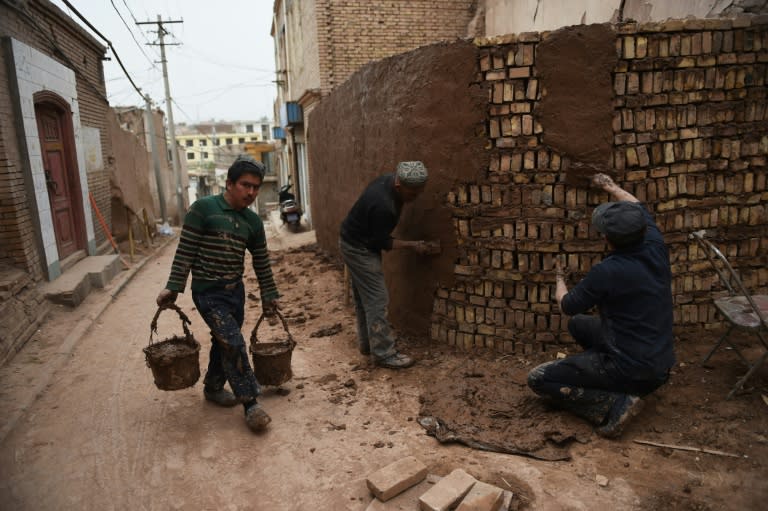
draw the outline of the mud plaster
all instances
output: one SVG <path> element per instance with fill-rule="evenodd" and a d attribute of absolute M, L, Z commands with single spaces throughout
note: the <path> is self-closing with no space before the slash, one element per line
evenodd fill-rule
<path fill-rule="evenodd" d="M 425 335 L 428 331 L 434 293 L 438 285 L 451 286 L 457 250 L 452 214 L 444 205 L 446 194 L 459 182 L 476 182 L 487 168 L 489 157 L 484 148 L 486 141 L 483 131 L 487 107 L 487 90 L 476 83 L 477 48 L 467 40 L 432 45 L 366 65 L 321 102 L 309 117 L 309 152 L 314 220 L 318 243 L 323 249 L 338 253 L 339 226 L 364 187 L 377 175 L 393 171 L 398 161 L 421 159 L 429 169 L 430 177 L 425 193 L 415 202 L 405 206 L 395 236 L 407 240 L 425 239 L 440 240 L 444 252 L 438 256 L 418 256 L 410 251 L 394 251 L 386 255 L 384 263 L 390 298 L 389 317 L 397 328 L 407 333 Z"/>
<path fill-rule="evenodd" d="M 613 106 L 613 94 L 612 75 L 618 60 L 615 47 L 616 34 L 608 24 L 569 27 L 556 31 L 538 45 L 536 52 L 536 69 L 542 88 L 542 97 L 534 112 L 543 129 L 543 142 L 570 160 L 572 164 L 568 177 L 572 182 L 580 177 L 590 176 L 597 170 L 605 170 L 611 164 L 613 136 L 612 126 Z"/>

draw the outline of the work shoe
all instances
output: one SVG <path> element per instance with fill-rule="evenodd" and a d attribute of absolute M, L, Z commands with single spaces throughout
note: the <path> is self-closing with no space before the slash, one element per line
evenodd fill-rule
<path fill-rule="evenodd" d="M 616 438 L 620 436 L 627 422 L 642 410 L 644 403 L 639 396 L 631 395 L 627 394 L 619 398 L 614 404 L 601 425 L 595 429 L 598 435 L 608 438 Z"/>
<path fill-rule="evenodd" d="M 255 432 L 263 432 L 271 421 L 270 416 L 262 409 L 258 403 L 254 403 L 245 411 L 245 419 L 246 423 L 251 430 Z"/>
<path fill-rule="evenodd" d="M 214 390 L 206 388 L 204 390 L 204 395 L 205 399 L 223 407 L 231 407 L 236 405 L 240 402 L 235 395 L 231 392 L 222 388 L 223 389 Z"/>
<path fill-rule="evenodd" d="M 413 365 L 415 361 L 409 356 L 402 353 L 396 352 L 396 353 L 386 358 L 375 361 L 375 365 L 386 368 L 393 369 L 402 369 L 407 368 Z"/>

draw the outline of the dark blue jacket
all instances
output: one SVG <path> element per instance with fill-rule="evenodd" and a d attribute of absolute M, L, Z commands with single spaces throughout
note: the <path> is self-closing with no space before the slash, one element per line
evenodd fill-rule
<path fill-rule="evenodd" d="M 660 232 L 649 212 L 645 210 L 647 229 L 643 243 L 613 251 L 590 270 L 586 277 L 567 293 L 561 304 L 562 312 L 569 315 L 584 313 L 594 306 L 598 307 L 602 325 L 602 344 L 595 349 L 612 355 L 620 370 L 633 379 L 653 378 L 665 374 L 675 363 L 673 344 L 673 314 L 669 254 Z"/>
<path fill-rule="evenodd" d="M 341 237 L 345 242 L 355 245 L 363 246 L 373 252 L 379 253 L 383 250 L 391 250 L 393 241 L 391 234 L 399 220 L 403 204 L 396 192 L 394 185 L 394 174 L 387 174 L 374 179 L 367 187 L 351 209 L 341 227 Z"/>

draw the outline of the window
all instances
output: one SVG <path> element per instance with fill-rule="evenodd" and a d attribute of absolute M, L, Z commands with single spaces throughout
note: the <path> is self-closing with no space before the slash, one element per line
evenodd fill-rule
<path fill-rule="evenodd" d="M 248 133 L 252 133 L 254 132 L 254 128 L 253 124 L 246 124 L 246 132 Z"/>
<path fill-rule="evenodd" d="M 245 143 L 245 139 L 244 137 L 240 137 L 239 139 L 238 137 L 238 142 L 239 144 L 243 144 Z"/>
<path fill-rule="evenodd" d="M 259 139 L 256 137 L 250 137 L 250 141 L 256 141 Z"/>
<path fill-rule="evenodd" d="M 187 152 L 186 154 L 187 160 L 194 160 L 195 158 L 195 153 L 193 152 Z"/>
<path fill-rule="evenodd" d="M 204 159 L 208 159 L 208 152 L 202 152 L 201 158 Z"/>
<path fill-rule="evenodd" d="M 205 139 L 200 139 L 200 146 L 207 146 L 207 140 Z"/>
<path fill-rule="evenodd" d="M 188 147 L 192 147 L 193 145 L 193 140 L 189 139 L 188 138 L 185 142 L 185 146 Z"/>
<path fill-rule="evenodd" d="M 213 141 L 213 145 L 215 146 L 219 146 L 220 144 L 220 140 L 218 138 L 214 138 Z"/>
<path fill-rule="evenodd" d="M 233 138 L 226 138 L 225 140 L 225 144 L 228 145 L 232 145 L 233 143 Z"/>
<path fill-rule="evenodd" d="M 269 138 L 270 130 L 270 126 L 267 124 L 263 124 L 261 125 L 262 139 L 264 140 L 268 140 Z"/>

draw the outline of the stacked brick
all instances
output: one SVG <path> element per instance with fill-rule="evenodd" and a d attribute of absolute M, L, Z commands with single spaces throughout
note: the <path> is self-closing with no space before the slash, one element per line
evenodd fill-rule
<path fill-rule="evenodd" d="M 690 20 L 638 25 L 633 23 L 616 27 L 617 64 L 613 74 L 613 161 L 616 182 L 645 202 L 653 212 L 669 246 L 673 268 L 674 317 L 676 328 L 719 328 L 721 324 L 712 305 L 712 294 L 722 293 L 716 275 L 702 253 L 688 239 L 689 232 L 706 228 L 738 269 L 748 288 L 765 290 L 768 283 L 768 191 L 766 169 L 768 150 L 768 115 L 766 98 L 768 74 L 768 19 L 748 18 L 733 20 Z M 447 197 L 447 206 L 452 208 L 459 250 L 453 287 L 438 289 L 433 308 L 431 338 L 467 349 L 477 347 L 526 354 L 569 341 L 565 318 L 554 303 L 554 262 L 557 254 L 566 254 L 572 285 L 603 257 L 606 247 L 589 225 L 592 208 L 608 198 L 604 194 L 566 183 L 570 161 L 543 142 L 543 130 L 535 115 L 542 88 L 536 69 L 537 46 L 548 34 L 527 33 L 479 41 L 478 81 L 488 86 L 487 147 L 491 157 L 485 181 L 459 184 Z"/>
<path fill-rule="evenodd" d="M 381 59 L 441 40 L 451 40 L 465 35 L 477 3 L 471 0 L 413 0 L 406 2 L 395 2 L 387 0 L 317 0 L 316 5 L 318 44 L 322 92 L 326 94 L 342 83 L 361 67 L 373 60 Z"/>

